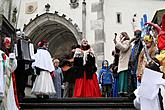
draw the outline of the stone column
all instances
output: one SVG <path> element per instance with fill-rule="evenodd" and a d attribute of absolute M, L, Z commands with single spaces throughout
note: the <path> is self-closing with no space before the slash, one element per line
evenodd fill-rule
<path fill-rule="evenodd" d="M 103 11 L 104 0 L 99 0 L 99 3 L 93 3 L 92 8 L 92 12 L 96 12 L 97 14 L 97 20 L 96 18 L 97 23 L 101 26 L 100 27 L 95 29 L 94 31 L 95 35 L 95 47 L 94 45 L 95 49 L 96 59 L 97 61 L 98 69 L 102 67 L 100 67 L 102 63 L 102 61 L 105 59 L 104 56 L 105 58 L 104 53 L 104 47 L 105 49 L 104 44 L 105 40 L 106 41 L 104 33 L 104 11 L 103 13 L 104 9 Z"/>
<path fill-rule="evenodd" d="M 0 0 L 0 14 L 4 14 L 4 0 Z"/>
<path fill-rule="evenodd" d="M 82 5 L 82 37 L 85 38 L 86 38 L 86 4 L 85 0 L 83 0 Z"/>

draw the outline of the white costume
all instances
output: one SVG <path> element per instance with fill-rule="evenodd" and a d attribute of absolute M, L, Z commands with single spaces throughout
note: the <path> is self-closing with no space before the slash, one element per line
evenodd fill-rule
<path fill-rule="evenodd" d="M 11 73 L 16 69 L 17 63 L 17 62 L 14 56 L 10 54 L 9 57 L 2 51 L 0 49 L 0 99 L 2 102 L 0 104 L 0 110 L 18 110 L 18 106 L 17 108 L 14 95 L 13 83 L 11 75 L 12 75 Z M 4 60 L 2 54 L 6 57 Z"/>
<path fill-rule="evenodd" d="M 87 64 L 86 63 L 87 57 L 87 55 L 90 53 L 94 55 L 94 50 L 91 48 L 87 50 L 83 50 L 83 52 L 80 48 L 76 48 L 75 52 L 74 57 L 82 55 L 80 56 L 83 57 L 83 65 Z"/>
<path fill-rule="evenodd" d="M 135 91 L 136 99 L 134 101 L 135 107 L 136 107 L 140 106 L 140 110 L 160 110 L 160 104 L 158 96 L 159 89 L 161 85 L 165 86 L 165 79 L 162 78 L 163 75 L 164 74 L 156 71 L 150 70 L 152 69 L 145 68 L 144 70 L 143 77 L 141 82 L 141 86 L 136 90 Z M 138 105 L 139 104 L 141 105 Z"/>
<path fill-rule="evenodd" d="M 50 53 L 45 49 L 38 49 L 36 54 L 34 55 L 35 61 L 32 65 L 32 67 L 37 67 L 41 69 L 44 69 L 40 71 L 40 75 L 39 76 L 38 74 L 36 78 L 31 92 L 36 95 L 42 95 L 40 94 L 47 95 L 51 95 L 56 93 L 55 90 L 52 78 L 51 77 L 50 72 L 54 71 L 54 67 Z"/>

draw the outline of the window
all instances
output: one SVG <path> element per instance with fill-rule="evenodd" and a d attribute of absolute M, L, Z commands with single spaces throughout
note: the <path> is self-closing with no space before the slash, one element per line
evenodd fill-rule
<path fill-rule="evenodd" d="M 117 23 L 121 23 L 120 24 L 122 23 L 122 19 L 121 14 L 122 13 L 118 12 L 116 14 Z"/>

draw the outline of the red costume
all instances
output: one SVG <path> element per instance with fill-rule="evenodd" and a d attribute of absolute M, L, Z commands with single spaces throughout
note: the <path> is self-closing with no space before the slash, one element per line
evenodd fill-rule
<path fill-rule="evenodd" d="M 153 26 L 156 30 L 158 33 L 158 49 L 161 50 L 165 50 L 165 13 L 162 18 L 162 27 L 160 27 L 156 24 L 149 22 L 145 24 L 148 25 L 146 24 Z"/>
<path fill-rule="evenodd" d="M 84 46 L 82 43 L 82 47 L 81 45 L 80 49 L 76 49 L 75 55 L 74 58 L 74 64 L 76 76 L 76 80 L 75 84 L 74 95 L 73 97 L 101 97 L 101 92 L 99 86 L 97 77 L 96 72 L 97 69 L 95 65 L 95 57 L 92 51 L 92 50 L 88 44 Z"/>

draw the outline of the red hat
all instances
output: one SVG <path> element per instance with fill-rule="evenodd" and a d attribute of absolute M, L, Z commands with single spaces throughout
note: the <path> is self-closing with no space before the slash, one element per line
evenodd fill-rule
<path fill-rule="evenodd" d="M 46 39 L 41 40 L 43 41 L 38 42 L 38 46 L 41 47 L 46 43 L 48 43 Z"/>
<path fill-rule="evenodd" d="M 3 43 L 6 48 L 10 48 L 11 44 L 11 38 L 9 37 L 5 37 Z"/>
<path fill-rule="evenodd" d="M 4 42 L 2 43 L 7 44 L 11 44 L 11 38 L 9 37 L 5 37 L 4 40 Z"/>

